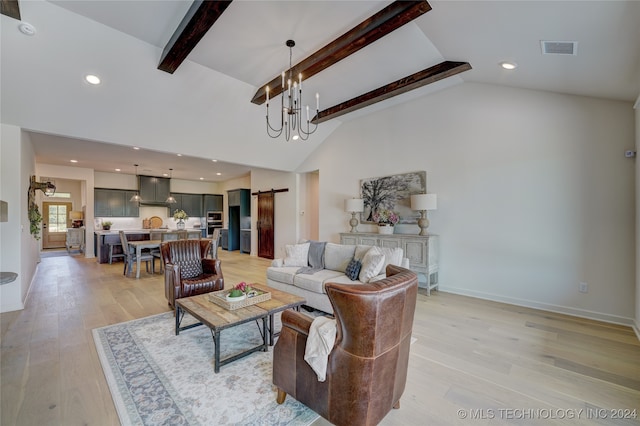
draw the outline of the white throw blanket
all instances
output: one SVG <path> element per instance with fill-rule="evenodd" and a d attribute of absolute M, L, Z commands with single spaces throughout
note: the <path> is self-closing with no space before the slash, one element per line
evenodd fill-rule
<path fill-rule="evenodd" d="M 328 356 L 334 346 L 336 335 L 336 320 L 323 316 L 315 318 L 312 322 L 307 340 L 304 359 L 316 373 L 320 382 L 324 382 L 326 378 L 326 373 L 328 360 Z"/>

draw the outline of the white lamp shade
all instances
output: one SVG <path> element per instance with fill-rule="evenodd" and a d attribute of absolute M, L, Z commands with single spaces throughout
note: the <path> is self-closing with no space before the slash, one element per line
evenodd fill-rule
<path fill-rule="evenodd" d="M 411 209 L 416 211 L 431 210 L 437 210 L 437 194 L 415 194 L 411 196 Z"/>
<path fill-rule="evenodd" d="M 345 211 L 348 212 L 363 212 L 364 210 L 364 201 L 365 200 L 361 199 L 351 198 L 353 199 L 346 199 L 345 202 Z"/>

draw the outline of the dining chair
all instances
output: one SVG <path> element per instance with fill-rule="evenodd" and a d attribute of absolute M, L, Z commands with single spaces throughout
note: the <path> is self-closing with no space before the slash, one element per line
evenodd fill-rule
<path fill-rule="evenodd" d="M 135 248 L 130 246 L 129 245 L 126 235 L 123 231 L 119 231 L 120 238 L 123 250 L 124 258 L 124 268 L 123 275 L 127 275 L 132 272 L 134 262 L 137 262 L 137 256 Z M 141 262 L 145 262 L 147 272 L 149 272 L 149 262 L 151 262 L 151 273 L 155 273 L 154 264 L 154 257 L 151 253 L 147 252 L 145 253 L 141 253 L 140 260 Z"/>
<path fill-rule="evenodd" d="M 153 261 L 155 264 L 155 259 L 159 259 L 160 269 L 161 274 L 163 271 L 163 266 L 162 257 L 160 249 L 160 247 L 156 248 L 150 249 L 150 253 L 154 256 L 154 261 Z M 161 240 L 162 242 L 162 237 L 165 232 L 163 231 L 150 231 L 150 240 Z"/>
<path fill-rule="evenodd" d="M 212 259 L 218 259 L 218 249 L 220 241 L 220 228 L 215 228 L 212 235 L 212 241 L 210 254 Z"/>

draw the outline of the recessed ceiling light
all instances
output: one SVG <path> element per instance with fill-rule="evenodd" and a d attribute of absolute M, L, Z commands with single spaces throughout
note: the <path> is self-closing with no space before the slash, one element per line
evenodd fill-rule
<path fill-rule="evenodd" d="M 222 174 L 219 172 L 215 174 L 218 176 L 219 176 Z"/>
<path fill-rule="evenodd" d="M 100 84 L 101 81 L 99 77 L 95 75 L 89 74 L 85 76 L 85 80 L 89 83 L 93 85 L 97 85 Z"/>
<path fill-rule="evenodd" d="M 73 159 L 69 161 L 72 163 L 78 163 L 78 160 L 75 160 Z"/>
<path fill-rule="evenodd" d="M 20 32 L 26 35 L 31 36 L 35 35 L 36 31 L 36 30 L 31 24 L 24 22 L 19 25 L 18 30 L 19 28 Z"/>
<path fill-rule="evenodd" d="M 216 162 L 219 160 L 215 159 L 212 159 L 212 162 Z"/>
<path fill-rule="evenodd" d="M 204 178 L 202 177 L 198 178 L 201 180 L 204 180 Z"/>
<path fill-rule="evenodd" d="M 181 157 L 183 155 L 181 154 L 177 154 L 177 156 Z"/>
<path fill-rule="evenodd" d="M 512 62 L 502 61 L 504 62 L 500 62 L 500 66 L 504 69 L 508 70 L 512 70 L 516 68 L 517 68 L 518 65 L 516 63 Z"/>
<path fill-rule="evenodd" d="M 133 149 L 136 150 L 140 150 L 140 148 L 136 146 L 134 146 Z"/>
<path fill-rule="evenodd" d="M 164 178 L 165 177 L 169 176 L 169 174 L 167 173 L 163 173 Z"/>
<path fill-rule="evenodd" d="M 120 168 L 116 168 L 115 171 L 119 172 L 122 170 Z"/>

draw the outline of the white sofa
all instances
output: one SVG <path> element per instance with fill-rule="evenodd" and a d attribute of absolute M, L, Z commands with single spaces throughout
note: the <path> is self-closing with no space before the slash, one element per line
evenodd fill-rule
<path fill-rule="evenodd" d="M 391 264 L 403 267 L 409 268 L 409 260 L 405 258 L 402 248 L 386 248 L 363 245 L 345 245 L 330 243 L 322 243 L 324 249 L 320 257 L 320 246 L 317 241 L 285 246 L 286 257 L 273 260 L 271 265 L 267 270 L 267 285 L 276 289 L 306 298 L 306 305 L 328 313 L 333 313 L 333 309 L 325 292 L 324 283 L 329 282 L 358 285 L 364 282 L 371 282 L 385 278 L 386 265 Z M 352 260 L 361 262 L 361 268 L 354 280 L 348 277 L 347 272 L 354 276 L 354 269 L 346 270 Z M 316 268 L 312 274 L 304 273 L 304 269 Z"/>

